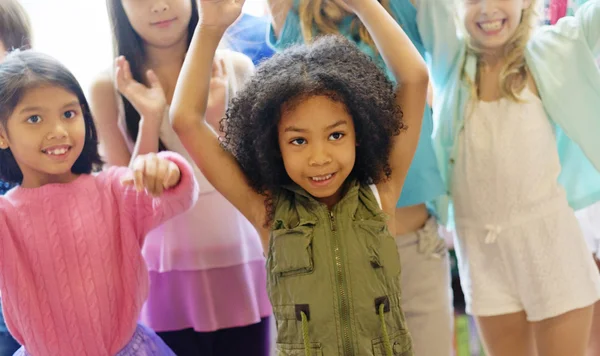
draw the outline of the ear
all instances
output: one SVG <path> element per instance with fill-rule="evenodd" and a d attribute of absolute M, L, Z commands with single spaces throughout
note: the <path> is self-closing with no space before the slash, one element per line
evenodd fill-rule
<path fill-rule="evenodd" d="M 4 149 L 2 150 L 9 148 L 9 145 L 8 136 L 5 129 L 1 125 L 0 128 L 0 149 Z"/>

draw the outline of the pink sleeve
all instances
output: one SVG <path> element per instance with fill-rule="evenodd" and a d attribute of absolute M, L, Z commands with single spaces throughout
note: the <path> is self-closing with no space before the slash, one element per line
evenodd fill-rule
<path fill-rule="evenodd" d="M 181 174 L 180 181 L 177 186 L 165 191 L 160 197 L 155 198 L 143 191 L 138 193 L 133 187 L 123 187 L 120 182 L 121 175 L 113 176 L 113 184 L 117 184 L 121 187 L 123 208 L 128 217 L 133 219 L 134 225 L 139 242 L 142 242 L 148 232 L 171 218 L 184 212 L 191 208 L 195 203 L 198 197 L 199 189 L 191 165 L 179 154 L 167 151 L 158 153 L 159 157 L 167 159 L 173 162 L 179 167 Z"/>

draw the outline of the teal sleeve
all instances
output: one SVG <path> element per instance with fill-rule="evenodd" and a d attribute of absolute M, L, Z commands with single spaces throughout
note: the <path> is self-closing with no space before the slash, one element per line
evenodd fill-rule
<path fill-rule="evenodd" d="M 449 77 L 460 63 L 457 62 L 465 48 L 463 38 L 459 36 L 456 25 L 455 16 L 455 0 L 416 0 L 417 15 L 416 19 L 418 28 L 425 50 L 429 54 L 431 76 L 434 84 L 439 85 L 448 81 Z"/>
<path fill-rule="evenodd" d="M 600 0 L 590 0 L 581 6 L 577 11 L 575 15 L 575 20 L 580 27 L 590 49 L 594 55 L 596 57 L 600 56 Z"/>

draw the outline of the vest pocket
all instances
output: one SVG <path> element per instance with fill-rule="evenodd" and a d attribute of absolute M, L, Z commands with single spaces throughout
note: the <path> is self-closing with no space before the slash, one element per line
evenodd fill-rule
<path fill-rule="evenodd" d="M 383 337 L 377 338 L 372 340 L 373 354 L 374 356 L 413 356 L 412 344 L 410 336 L 407 330 L 401 330 L 390 334 L 389 338 L 392 355 L 390 355 L 388 351 L 386 351 L 385 338 Z"/>
<path fill-rule="evenodd" d="M 388 231 L 386 222 L 375 220 L 361 220 L 354 223 L 366 232 L 365 237 L 368 250 L 370 265 L 374 268 L 383 268 L 387 276 L 395 278 L 400 276 L 401 270 L 400 260 L 397 246 L 394 239 Z"/>
<path fill-rule="evenodd" d="M 304 344 L 298 344 L 276 343 L 277 356 L 306 356 L 306 351 Z M 323 356 L 321 345 L 320 343 L 310 343 L 310 351 L 312 356 Z"/>
<path fill-rule="evenodd" d="M 292 229 L 281 229 L 272 231 L 272 265 L 271 272 L 276 275 L 282 277 L 311 273 L 313 269 L 312 241 L 313 235 L 313 226 L 302 225 Z"/>

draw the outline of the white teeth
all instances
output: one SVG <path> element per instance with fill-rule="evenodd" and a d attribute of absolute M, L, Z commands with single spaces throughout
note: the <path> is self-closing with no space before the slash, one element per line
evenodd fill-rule
<path fill-rule="evenodd" d="M 60 149 L 46 150 L 45 153 L 52 155 L 61 155 L 65 154 L 68 150 L 68 148 L 58 148 Z"/>
<path fill-rule="evenodd" d="M 497 21 L 482 23 L 480 23 L 481 28 L 485 31 L 496 31 L 502 28 L 503 22 L 503 20 L 497 20 Z"/>
<path fill-rule="evenodd" d="M 332 176 L 332 174 L 330 174 L 323 176 L 312 177 L 310 178 L 314 181 L 320 182 L 318 181 L 324 181 L 330 179 Z"/>

